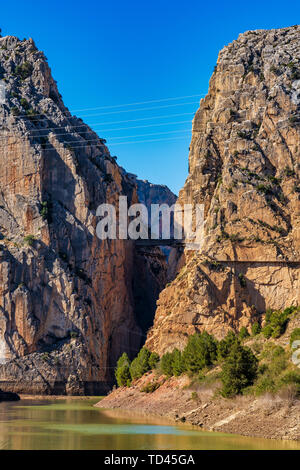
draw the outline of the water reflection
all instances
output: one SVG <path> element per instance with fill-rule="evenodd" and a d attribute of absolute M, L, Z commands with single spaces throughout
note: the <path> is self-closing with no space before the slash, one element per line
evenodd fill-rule
<path fill-rule="evenodd" d="M 28 399 L 15 403 L 0 403 L 0 449 L 22 450 L 61 449 L 69 450 L 74 449 L 104 449 L 111 450 L 118 449 L 125 450 L 146 449 L 153 450 L 168 449 L 172 450 L 219 449 L 300 449 L 300 443 L 289 441 L 276 441 L 199 431 L 198 428 L 186 425 L 173 425 L 169 420 L 151 418 L 140 415 L 134 415 L 118 410 L 103 410 L 93 407 L 99 398 L 85 400 L 75 399 L 52 400 L 36 400 Z"/>

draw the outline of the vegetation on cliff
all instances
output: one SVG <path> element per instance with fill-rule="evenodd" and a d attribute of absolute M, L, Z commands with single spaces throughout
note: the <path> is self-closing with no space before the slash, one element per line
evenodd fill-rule
<path fill-rule="evenodd" d="M 237 334 L 231 331 L 220 341 L 205 331 L 191 335 L 188 339 L 186 347 L 181 351 L 176 348 L 164 354 L 159 358 L 158 353 L 150 352 L 145 346 L 131 363 L 127 355 L 123 354 L 119 360 L 115 373 L 118 386 L 130 386 L 133 380 L 138 379 L 151 370 L 155 370 L 158 378 L 162 376 L 168 378 L 187 374 L 197 382 L 202 383 L 215 381 L 218 385 L 216 392 L 224 397 L 232 397 L 239 394 L 250 394 L 259 395 L 266 392 L 274 393 L 283 389 L 287 389 L 296 396 L 300 395 L 300 371 L 291 361 L 292 342 L 300 337 L 300 328 L 295 328 L 291 333 L 288 347 L 284 348 L 276 342 L 285 332 L 289 321 L 299 317 L 300 308 L 292 306 L 282 311 L 267 310 L 264 329 L 257 323 L 253 324 L 251 336 L 246 328 L 242 328 Z M 151 393 L 161 386 L 159 382 L 152 382 L 143 387 L 142 392 Z M 271 334 L 265 335 L 271 328 Z"/>

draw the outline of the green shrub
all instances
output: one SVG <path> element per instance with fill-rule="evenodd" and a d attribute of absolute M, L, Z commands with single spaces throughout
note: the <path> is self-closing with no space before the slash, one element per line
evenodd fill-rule
<path fill-rule="evenodd" d="M 278 325 L 274 327 L 272 333 L 272 337 L 274 338 L 278 338 L 280 337 L 282 333 L 281 334 L 282 329 L 281 326 Z"/>
<path fill-rule="evenodd" d="M 130 371 L 132 379 L 137 379 L 141 377 L 152 368 L 150 366 L 149 363 L 149 359 L 151 354 L 149 350 L 145 348 L 142 348 L 135 359 L 132 362 L 130 366 Z"/>
<path fill-rule="evenodd" d="M 179 349 L 174 349 L 172 353 L 172 369 L 173 375 L 178 376 L 180 376 L 185 370 L 185 366 L 181 351 L 177 350 Z"/>
<path fill-rule="evenodd" d="M 261 358 L 264 362 L 259 365 L 258 372 L 258 377 L 253 387 L 253 390 L 256 395 L 259 395 L 267 392 L 274 393 L 279 390 L 282 386 L 280 380 L 282 373 L 286 371 L 286 370 L 289 365 L 288 360 L 288 356 L 284 349 L 280 346 L 276 345 L 273 343 L 266 343 L 262 353 Z"/>
<path fill-rule="evenodd" d="M 251 348 L 254 352 L 256 354 L 262 353 L 261 352 L 263 348 L 263 344 L 260 342 L 256 341 L 252 343 Z"/>
<path fill-rule="evenodd" d="M 254 391 L 256 395 L 260 395 L 268 392 L 271 393 L 275 392 L 276 388 L 276 385 L 274 379 L 269 375 L 264 375 L 260 378 L 259 378 L 255 386 Z"/>
<path fill-rule="evenodd" d="M 241 273 L 239 273 L 238 277 L 240 284 L 242 288 L 245 288 L 247 284 L 246 285 L 246 280 L 243 274 Z"/>
<path fill-rule="evenodd" d="M 35 240 L 35 236 L 30 234 L 31 235 L 28 235 L 24 237 L 24 241 L 27 245 L 32 246 L 33 246 Z"/>
<path fill-rule="evenodd" d="M 33 122 L 38 122 L 38 115 L 36 111 L 33 109 L 31 108 L 26 111 L 26 116 Z"/>
<path fill-rule="evenodd" d="M 182 353 L 178 349 L 174 349 L 172 352 L 168 352 L 164 354 L 161 360 L 160 367 L 162 371 L 166 376 L 170 377 L 174 375 L 175 376 L 180 376 L 185 370 L 185 364 L 184 362 Z"/>
<path fill-rule="evenodd" d="M 258 335 L 261 331 L 262 330 L 260 324 L 258 322 L 254 322 L 256 323 L 253 323 L 251 330 L 252 334 L 252 336 L 254 336 Z"/>
<path fill-rule="evenodd" d="M 246 131 L 238 131 L 237 134 L 237 136 L 243 139 L 245 139 L 249 140 L 251 137 L 251 136 L 250 132 Z"/>
<path fill-rule="evenodd" d="M 266 325 L 262 330 L 262 332 L 265 337 L 265 338 L 269 339 L 272 335 L 273 329 L 271 326 L 272 325 Z"/>
<path fill-rule="evenodd" d="M 33 71 L 33 66 L 29 62 L 25 62 L 24 64 L 16 66 L 15 71 L 15 75 L 20 77 L 23 81 L 24 80 L 30 76 L 32 76 L 31 75 Z"/>
<path fill-rule="evenodd" d="M 28 102 L 25 98 L 21 98 L 20 103 L 25 110 L 27 110 L 31 107 L 30 106 Z"/>
<path fill-rule="evenodd" d="M 117 368 L 122 366 L 125 365 L 130 365 L 130 360 L 127 354 L 127 353 L 124 352 L 120 357 L 117 362 Z"/>
<path fill-rule="evenodd" d="M 117 366 L 115 370 L 115 376 L 119 387 L 128 386 L 130 386 L 131 382 L 130 365 L 130 361 L 127 354 L 123 352 L 123 354 L 119 359 L 117 362 Z"/>
<path fill-rule="evenodd" d="M 185 369 L 193 373 L 197 373 L 206 366 L 210 366 L 216 360 L 217 356 L 217 342 L 214 337 L 205 332 L 201 334 L 195 334 L 190 336 L 187 344 L 183 352 L 183 357 Z"/>
<path fill-rule="evenodd" d="M 285 354 L 283 350 L 283 354 L 277 356 L 275 355 L 274 354 L 272 363 L 270 365 L 270 369 L 274 374 L 274 376 L 278 376 L 279 375 L 287 368 L 288 364 L 287 359 L 285 356 Z"/>
<path fill-rule="evenodd" d="M 300 78 L 300 71 L 296 70 L 293 70 L 291 76 L 292 80 L 299 80 Z"/>
<path fill-rule="evenodd" d="M 45 201 L 41 203 L 40 213 L 43 219 L 43 220 L 47 220 L 50 223 L 52 220 L 52 215 L 51 211 L 52 207 L 51 203 L 47 202 L 49 201 Z"/>
<path fill-rule="evenodd" d="M 41 359 L 45 362 L 47 362 L 49 359 L 49 354 L 50 353 L 47 352 L 43 353 Z"/>
<path fill-rule="evenodd" d="M 272 192 L 272 187 L 269 185 L 262 184 L 258 184 L 256 187 L 257 191 L 264 194 L 272 194 L 273 190 Z"/>
<path fill-rule="evenodd" d="M 250 335 L 246 327 L 242 327 L 240 330 L 239 334 L 239 338 L 242 340 L 250 336 Z"/>
<path fill-rule="evenodd" d="M 161 370 L 165 376 L 170 377 L 173 375 L 173 358 L 172 353 L 168 352 L 162 356 L 160 364 Z"/>
<path fill-rule="evenodd" d="M 155 369 L 160 360 L 160 359 L 159 355 L 155 352 L 152 352 L 149 358 L 149 365 L 151 369 Z"/>
<path fill-rule="evenodd" d="M 151 382 L 147 384 L 141 389 L 141 392 L 146 393 L 152 393 L 160 387 L 160 384 L 157 382 Z"/>
<path fill-rule="evenodd" d="M 282 376 L 280 380 L 280 385 L 296 385 L 297 395 L 300 395 L 300 370 L 296 371 L 291 371 Z"/>
<path fill-rule="evenodd" d="M 262 331 L 265 337 L 268 338 L 272 337 L 277 338 L 281 336 L 285 331 L 291 314 L 298 308 L 294 306 L 291 306 L 282 311 L 278 310 L 274 310 L 268 309 L 266 313 L 266 324 Z"/>
<path fill-rule="evenodd" d="M 253 384 L 255 378 L 256 378 L 258 366 L 258 360 L 249 348 L 244 347 L 238 343 L 235 343 L 232 348 L 230 353 L 225 360 L 222 370 L 221 379 L 223 386 L 221 392 L 224 397 L 229 397 L 241 393 L 243 389 Z"/>
<path fill-rule="evenodd" d="M 296 328 L 296 330 L 295 328 L 291 334 L 290 339 L 290 344 L 292 347 L 292 343 L 297 340 L 300 340 L 300 328 Z"/>
<path fill-rule="evenodd" d="M 217 350 L 217 356 L 219 361 L 223 360 L 228 356 L 231 351 L 232 347 L 235 343 L 239 342 L 238 338 L 234 332 L 233 331 L 229 331 L 226 337 L 219 342 Z"/>
<path fill-rule="evenodd" d="M 296 176 L 295 175 L 295 171 L 294 169 L 287 166 L 286 166 L 284 170 L 284 175 L 288 177 Z"/>

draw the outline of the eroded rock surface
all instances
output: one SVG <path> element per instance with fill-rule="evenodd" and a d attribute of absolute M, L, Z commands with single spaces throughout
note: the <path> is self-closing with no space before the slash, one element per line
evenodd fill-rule
<path fill-rule="evenodd" d="M 71 394 L 104 393 L 112 384 L 113 371 L 117 358 L 126 350 L 132 357 L 140 348 L 142 331 L 138 323 L 133 290 L 135 251 L 133 242 L 125 240 L 99 240 L 95 233 L 97 207 L 103 202 L 117 204 L 119 195 L 127 195 L 129 204 L 138 202 L 137 186 L 111 156 L 104 140 L 99 138 L 82 120 L 72 116 L 64 105 L 44 55 L 36 47 L 32 39 L 21 41 L 11 36 L 0 39 L 0 75 L 6 86 L 6 103 L 0 107 L 0 234 L 0 349 L 1 353 L 0 382 L 2 389 L 25 393 L 67 393 Z M 160 279 L 145 274 L 149 281 L 145 289 L 161 290 Z M 165 260 L 157 259 L 161 272 L 165 269 Z M 146 260 L 142 267 L 148 269 Z"/>
<path fill-rule="evenodd" d="M 176 279 L 161 293 L 153 329 L 149 332 L 147 346 L 161 353 L 176 347 L 183 348 L 188 335 L 204 329 L 222 338 L 229 329 L 237 330 L 260 318 L 267 308 L 281 309 L 300 303 L 300 25 L 277 30 L 247 31 L 220 52 L 217 65 L 210 81 L 208 94 L 202 101 L 193 121 L 193 128 L 189 159 L 189 175 L 179 197 L 179 203 L 201 203 L 205 205 L 205 235 L 203 249 L 198 252 L 187 252 L 181 261 L 184 265 Z"/>

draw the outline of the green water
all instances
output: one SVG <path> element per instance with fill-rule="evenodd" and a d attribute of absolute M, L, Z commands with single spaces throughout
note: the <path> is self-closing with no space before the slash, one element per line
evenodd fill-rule
<path fill-rule="evenodd" d="M 220 449 L 300 449 L 300 443 L 289 441 L 277 441 L 243 437 L 218 433 L 203 432 L 192 426 L 184 425 L 174 425 L 168 421 L 138 416 L 116 410 L 102 410 L 93 406 L 100 398 L 83 400 L 73 399 L 28 399 L 12 403 L 0 403 L 0 449 L 21 450 L 81 449 L 88 450 L 104 449 L 111 450 L 135 450 L 139 449 L 154 450 L 168 449 L 173 450 Z"/>

